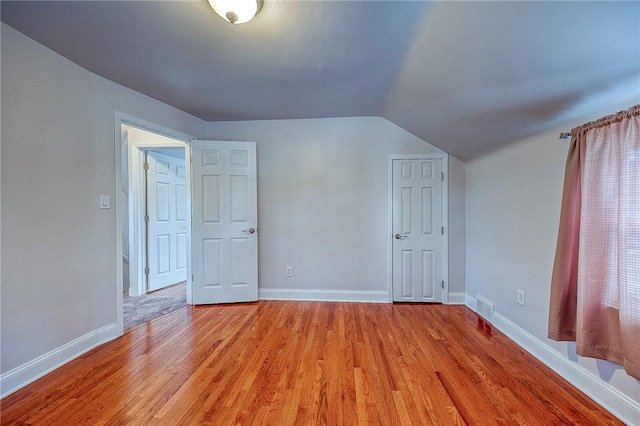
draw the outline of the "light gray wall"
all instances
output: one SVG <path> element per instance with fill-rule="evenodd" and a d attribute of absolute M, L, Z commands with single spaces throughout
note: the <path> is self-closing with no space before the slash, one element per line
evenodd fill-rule
<path fill-rule="evenodd" d="M 559 133 L 581 123 L 599 118 L 602 114 L 596 113 L 589 117 L 540 134 L 467 164 L 467 294 L 474 299 L 478 293 L 495 302 L 497 313 L 537 339 L 560 357 L 583 367 L 598 380 L 606 382 L 634 401 L 640 402 L 640 382 L 627 375 L 619 366 L 603 361 L 579 357 L 575 353 L 575 343 L 555 342 L 547 338 L 548 313 L 551 275 L 556 243 L 561 199 L 568 142 L 558 140 Z M 524 290 L 526 303 L 524 308 L 516 303 L 517 288 Z M 608 109 L 609 113 L 630 107 L 630 103 Z"/>
<path fill-rule="evenodd" d="M 461 161 L 455 157 L 449 155 L 449 199 L 448 214 L 449 230 L 448 234 L 449 240 L 449 267 L 448 271 L 449 279 L 449 293 L 459 293 L 459 297 L 464 297 L 466 286 L 465 284 L 466 276 L 465 270 L 466 266 L 466 212 L 466 165 Z"/>
<path fill-rule="evenodd" d="M 209 124 L 209 138 L 220 140 L 243 140 L 257 142 L 258 162 L 260 250 L 259 271 L 261 289 L 303 289 L 373 291 L 387 291 L 388 236 L 387 171 L 389 154 L 441 153 L 441 151 L 382 118 L 360 117 L 352 118 L 234 122 L 214 122 Z M 293 266 L 293 277 L 285 278 L 285 266 Z M 458 282 L 456 291 L 464 291 L 463 283 Z"/>
<path fill-rule="evenodd" d="M 2 23 L 1 55 L 2 149 L 1 185 L 2 199 L 1 354 L 3 373 L 24 364 L 92 331 L 116 322 L 116 261 L 116 248 L 114 175 L 115 169 L 115 111 L 121 112 L 202 138 L 206 133 L 206 123 L 192 116 L 90 73 Z M 112 209 L 100 211 L 98 204 L 100 194 L 111 195 Z"/>

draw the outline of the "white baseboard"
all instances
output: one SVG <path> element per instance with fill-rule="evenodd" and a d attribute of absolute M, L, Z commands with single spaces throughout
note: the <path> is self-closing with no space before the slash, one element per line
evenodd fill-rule
<path fill-rule="evenodd" d="M 558 352 L 505 317 L 496 312 L 493 316 L 493 325 L 508 337 L 532 355 L 568 381 L 578 389 L 628 425 L 640 425 L 640 404 L 625 395 L 578 364 L 571 361 Z M 467 296 L 465 305 L 476 312 L 476 302 L 474 298 Z"/>
<path fill-rule="evenodd" d="M 287 289 L 267 289 L 263 288 L 259 290 L 259 300 L 287 300 L 310 301 L 325 301 L 348 302 L 390 303 L 388 291 L 366 291 L 344 290 L 329 290 Z"/>
<path fill-rule="evenodd" d="M 469 308 L 475 312 L 477 312 L 477 300 L 467 294 L 466 296 L 465 294 L 465 305 Z"/>
<path fill-rule="evenodd" d="M 0 399 L 14 392 L 90 350 L 101 344 L 117 338 L 117 328 L 115 323 L 90 332 L 72 341 L 29 362 L 0 375 Z"/>
<path fill-rule="evenodd" d="M 259 289 L 259 300 L 289 300 L 312 301 L 327 301 L 350 302 L 381 303 L 390 303 L 389 293 L 385 291 L 363 291 L 341 290 L 319 290 L 297 289 Z M 465 293 L 452 292 L 448 294 L 448 304 L 455 305 L 465 305 Z"/>
<path fill-rule="evenodd" d="M 451 292 L 449 293 L 448 294 L 448 304 L 451 305 L 464 305 L 466 301 L 466 297 L 465 293 L 459 292 Z"/>

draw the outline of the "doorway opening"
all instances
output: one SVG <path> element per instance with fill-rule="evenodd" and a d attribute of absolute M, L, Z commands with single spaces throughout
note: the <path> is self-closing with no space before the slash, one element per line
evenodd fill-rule
<path fill-rule="evenodd" d="M 117 172 L 119 178 L 118 211 L 121 249 L 117 249 L 118 268 L 117 321 L 119 334 L 127 329 L 187 305 L 191 282 L 190 265 L 191 226 L 190 181 L 190 148 L 187 142 L 193 138 L 139 120 L 120 117 L 116 124 L 119 135 L 119 166 Z"/>
<path fill-rule="evenodd" d="M 123 309 L 124 291 L 127 287 L 127 296 L 150 296 L 145 268 L 154 266 L 146 261 L 147 255 L 154 256 L 146 244 L 147 224 L 146 196 L 143 186 L 144 178 L 144 160 L 149 152 L 172 148 L 183 149 L 184 156 L 185 196 L 186 236 L 177 236 L 175 241 L 183 241 L 186 248 L 186 284 L 186 304 L 232 303 L 258 300 L 257 152 L 255 142 L 197 140 L 190 136 L 117 112 L 115 130 L 116 235 L 123 238 L 116 238 L 116 323 L 118 335 L 122 335 L 124 330 Z M 131 136 L 140 133 L 140 138 Z M 170 241 L 170 237 L 165 237 L 164 241 Z"/>

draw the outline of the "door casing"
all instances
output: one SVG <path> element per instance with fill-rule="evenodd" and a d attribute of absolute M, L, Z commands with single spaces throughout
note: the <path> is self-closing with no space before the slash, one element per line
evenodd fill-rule
<path fill-rule="evenodd" d="M 449 233 L 448 220 L 448 154 L 436 154 L 388 155 L 388 228 L 387 232 L 388 244 L 388 262 L 387 271 L 388 293 L 388 302 L 393 302 L 393 196 L 393 160 L 421 160 L 442 159 L 442 171 L 444 175 L 444 179 L 442 182 L 442 225 L 444 228 L 444 232 L 442 240 L 442 278 L 444 282 L 444 287 L 442 290 L 442 304 L 449 304 L 448 289 L 449 282 L 448 277 L 448 233 Z"/>
<path fill-rule="evenodd" d="M 116 278 L 115 282 L 116 302 L 116 335 L 120 336 L 124 333 L 123 324 L 123 251 L 123 244 L 122 240 L 123 230 L 123 214 L 128 211 L 120 198 L 123 182 L 122 176 L 123 168 L 129 166 L 122 164 L 123 156 L 122 151 L 125 138 L 122 130 L 122 126 L 130 126 L 170 138 L 179 140 L 181 144 L 177 147 L 185 147 L 185 166 L 190 168 L 190 155 L 189 142 L 196 138 L 191 135 L 184 133 L 120 112 L 116 112 L 114 124 L 114 148 L 115 160 L 114 187 L 115 225 L 115 260 Z M 191 267 L 190 250 L 188 247 L 187 272 L 187 300 L 190 304 L 191 292 Z M 132 253 L 130 253 L 129 264 L 130 271 L 134 270 L 132 263 Z M 139 148 L 134 151 L 136 156 L 140 156 L 141 152 Z M 155 144 L 149 148 L 162 148 L 167 146 L 159 146 Z M 188 201 L 187 208 L 190 213 L 191 210 L 190 201 Z M 129 188 L 129 200 L 134 196 Z M 145 258 L 139 258 L 137 262 L 143 262 Z M 187 170 L 186 175 L 190 176 L 190 170 Z M 144 207 L 138 200 L 138 206 Z M 129 231 L 129 238 L 133 237 Z M 129 163 L 132 159 L 129 154 Z M 141 268 L 136 265 L 136 270 Z M 131 174 L 128 181 L 131 182 Z M 190 188 L 186 191 L 190 194 Z M 190 228 L 188 237 L 190 240 Z M 135 198 L 140 200 L 139 195 Z"/>

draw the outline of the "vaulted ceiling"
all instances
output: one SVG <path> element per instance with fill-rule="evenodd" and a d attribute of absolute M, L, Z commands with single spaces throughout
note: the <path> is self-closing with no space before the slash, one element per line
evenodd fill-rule
<path fill-rule="evenodd" d="M 266 0 L 262 12 L 249 24 L 234 26 L 217 17 L 205 0 L 172 1 L 2 1 L 2 21 L 90 71 L 208 121 L 282 119 L 361 116 L 381 116 L 467 162 L 514 141 L 590 113 L 596 105 L 625 98 L 640 104 L 640 2 L 512 2 L 342 1 Z"/>

